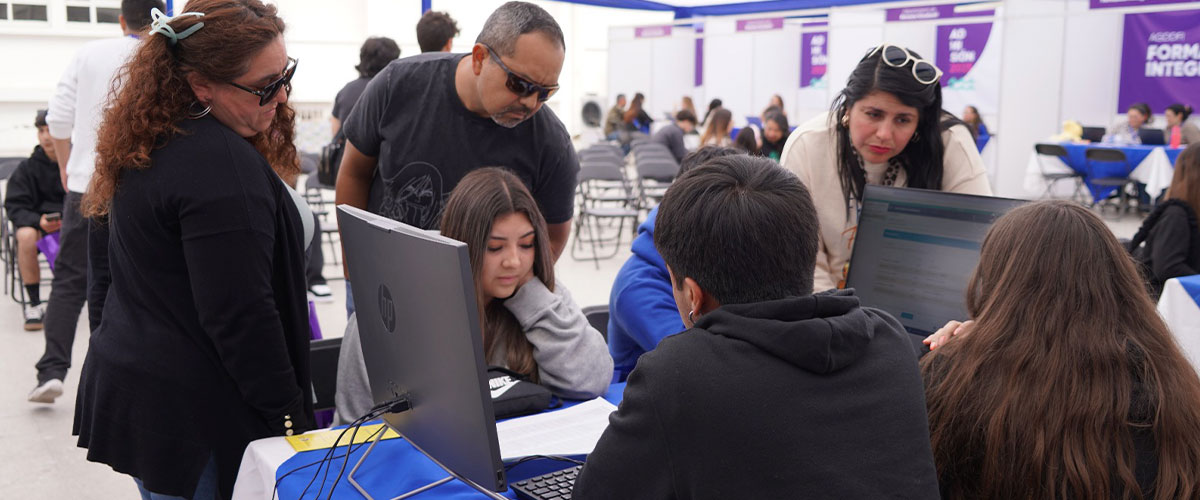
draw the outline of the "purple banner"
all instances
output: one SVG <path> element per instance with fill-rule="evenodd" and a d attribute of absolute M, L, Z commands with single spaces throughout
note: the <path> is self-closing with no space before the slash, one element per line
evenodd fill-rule
<path fill-rule="evenodd" d="M 1094 9 L 1122 7 L 1135 7 L 1147 5 L 1183 3 L 1190 3 L 1196 0 L 1090 0 L 1090 8 Z"/>
<path fill-rule="evenodd" d="M 828 50 L 827 39 L 827 32 L 801 33 L 801 63 L 800 88 L 812 87 L 824 89 Z"/>
<path fill-rule="evenodd" d="M 803 27 L 824 27 L 828 26 L 828 21 L 819 21 L 817 22 L 807 22 L 800 25 Z"/>
<path fill-rule="evenodd" d="M 783 25 L 783 18 L 768 18 L 741 20 L 736 21 L 736 31 L 740 32 L 755 31 L 765 31 L 782 29 Z"/>
<path fill-rule="evenodd" d="M 938 26 L 937 35 L 935 64 L 944 71 L 941 81 L 941 87 L 952 87 L 964 90 L 974 90 L 973 79 L 968 78 L 968 74 L 978 60 L 986 46 L 993 23 L 983 23 L 947 25 Z"/>
<path fill-rule="evenodd" d="M 635 38 L 650 38 L 670 36 L 672 31 L 672 25 L 662 25 L 658 26 L 651 26 L 635 27 Z"/>
<path fill-rule="evenodd" d="M 695 53 L 694 76 L 694 86 L 699 87 L 703 85 L 703 63 L 704 41 L 704 37 L 698 37 L 695 41 Z"/>
<path fill-rule="evenodd" d="M 918 21 L 965 17 L 991 16 L 994 15 L 994 9 L 965 12 L 955 12 L 956 5 L 933 5 L 931 6 L 921 6 L 887 9 L 887 21 L 892 22 Z"/>
<path fill-rule="evenodd" d="M 1145 102 L 1154 110 L 1159 111 L 1174 103 L 1195 104 L 1200 93 L 1200 36 L 1200 10 L 1125 15 L 1118 112 L 1125 112 L 1132 103 Z"/>

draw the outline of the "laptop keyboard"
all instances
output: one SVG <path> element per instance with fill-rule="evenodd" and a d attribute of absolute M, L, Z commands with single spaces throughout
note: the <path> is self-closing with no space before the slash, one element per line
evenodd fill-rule
<path fill-rule="evenodd" d="M 582 466 L 576 466 L 571 468 L 561 470 L 520 481 L 510 484 L 519 499 L 526 500 L 570 500 L 575 480 Z"/>

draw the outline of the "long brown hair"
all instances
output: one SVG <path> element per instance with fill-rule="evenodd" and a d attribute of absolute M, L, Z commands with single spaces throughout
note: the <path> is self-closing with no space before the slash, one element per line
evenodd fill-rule
<path fill-rule="evenodd" d="M 727 108 L 717 108 L 712 113 L 701 139 L 701 145 L 708 145 L 710 140 L 717 141 L 712 144 L 719 145 L 723 142 L 722 137 L 728 137 L 730 131 L 732 120 L 732 114 Z"/>
<path fill-rule="evenodd" d="M 1157 446 L 1157 474 L 1153 498 L 1196 498 L 1200 491 L 1200 381 L 1156 312 L 1131 258 L 1098 216 L 1078 205 L 1061 200 L 1027 204 L 1000 218 L 989 231 L 967 293 L 967 308 L 976 324 L 971 334 L 922 358 L 933 449 L 943 490 L 952 498 L 1110 498 L 1143 498 L 1135 474 L 1134 427 L 1150 431 Z"/>
<path fill-rule="evenodd" d="M 1190 145 L 1177 157 L 1171 184 L 1166 195 L 1166 199 L 1177 199 L 1186 202 L 1200 220 L 1200 143 Z"/>
<path fill-rule="evenodd" d="M 82 203 L 83 214 L 90 216 L 106 215 L 117 187 L 121 170 L 149 168 L 151 150 L 163 147 L 173 135 L 182 131 L 178 125 L 198 103 L 186 77 L 195 71 L 214 82 L 232 81 L 249 70 L 249 62 L 254 55 L 283 34 L 285 27 L 274 6 L 255 0 L 190 0 L 185 11 L 205 13 L 204 17 L 184 16 L 171 21 L 170 25 L 178 34 L 201 22 L 205 25 L 174 45 L 162 34 L 145 36 L 130 60 L 119 72 L 115 81 L 123 82 L 111 99 L 98 133 L 96 149 L 96 168 Z M 248 139 L 283 179 L 292 181 L 299 171 L 299 163 L 293 142 L 295 113 L 287 103 L 278 105 L 275 117 L 269 129 Z"/>
<path fill-rule="evenodd" d="M 485 252 L 493 223 L 499 217 L 516 212 L 525 213 L 534 229 L 534 275 L 553 291 L 555 282 L 546 224 L 535 200 L 519 178 L 507 170 L 491 167 L 469 172 L 455 187 L 446 204 L 440 226 L 442 235 L 467 243 L 477 295 L 482 297 L 480 280 Z M 537 364 L 533 357 L 533 348 L 517 320 L 503 305 L 503 299 L 494 299 L 485 304 L 479 304 L 486 356 L 489 360 L 498 347 L 504 346 L 507 367 L 536 381 L 538 376 Z"/>

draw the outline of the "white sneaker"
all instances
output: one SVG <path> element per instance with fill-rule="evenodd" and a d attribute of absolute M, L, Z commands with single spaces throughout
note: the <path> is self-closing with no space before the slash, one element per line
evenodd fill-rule
<path fill-rule="evenodd" d="M 58 379 L 51 379 L 37 386 L 28 396 L 28 401 L 36 403 L 53 403 L 55 399 L 63 394 L 63 382 Z"/>
<path fill-rule="evenodd" d="M 42 330 L 43 326 L 44 308 L 44 304 L 32 305 L 27 304 L 23 306 L 25 322 L 24 320 L 24 331 L 37 331 Z"/>
<path fill-rule="evenodd" d="M 326 284 L 314 284 L 309 289 L 313 301 L 326 303 L 334 301 L 332 294 L 332 289 Z"/>

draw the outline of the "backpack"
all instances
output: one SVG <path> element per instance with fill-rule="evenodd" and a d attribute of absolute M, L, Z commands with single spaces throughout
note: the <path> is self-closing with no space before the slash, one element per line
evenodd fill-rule
<path fill-rule="evenodd" d="M 317 175 L 319 183 L 325 186 L 332 187 L 336 185 L 336 181 L 345 146 L 345 140 L 336 140 L 322 147 L 319 161 L 317 167 Z"/>

